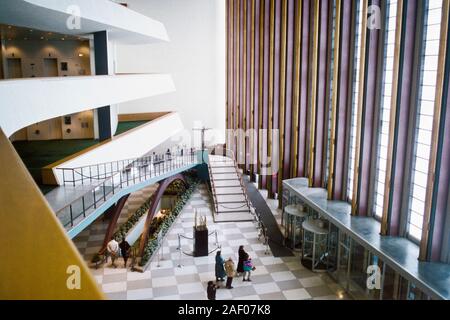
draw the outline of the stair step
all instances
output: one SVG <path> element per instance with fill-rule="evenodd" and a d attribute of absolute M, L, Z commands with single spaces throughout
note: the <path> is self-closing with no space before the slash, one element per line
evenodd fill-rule
<path fill-rule="evenodd" d="M 241 186 L 238 180 L 230 180 L 218 181 L 214 180 L 213 182 L 213 186 L 214 188 L 229 187 L 241 187 Z"/>
<path fill-rule="evenodd" d="M 248 210 L 243 210 L 227 211 L 220 210 L 215 213 L 220 214 L 224 214 L 241 213 L 250 214 L 250 211 Z"/>
<path fill-rule="evenodd" d="M 229 177 L 225 176 L 223 177 L 213 177 L 213 180 L 216 181 L 235 181 L 239 182 L 239 179 L 236 177 Z"/>
<path fill-rule="evenodd" d="M 244 197 L 243 193 L 239 193 L 241 194 L 231 195 L 217 195 L 216 193 L 216 196 L 218 203 L 221 203 L 246 202 L 245 195 Z"/>
<path fill-rule="evenodd" d="M 225 170 L 225 168 L 218 169 L 214 168 L 212 168 L 211 173 L 214 175 L 220 175 L 231 174 L 235 174 L 237 173 L 235 169 L 236 168 L 230 167 L 231 170 Z"/>
<path fill-rule="evenodd" d="M 217 206 L 218 212 L 237 212 L 235 211 L 242 212 L 250 212 L 250 210 L 247 205 L 237 205 L 239 204 L 233 205 L 228 205 L 224 204 L 226 205 L 219 205 Z"/>

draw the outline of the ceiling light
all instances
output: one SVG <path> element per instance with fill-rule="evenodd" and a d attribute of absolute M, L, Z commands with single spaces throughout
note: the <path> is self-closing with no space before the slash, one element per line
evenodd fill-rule
<path fill-rule="evenodd" d="M 85 55 L 81 53 L 80 52 L 78 56 L 81 57 L 83 57 Z"/>
<path fill-rule="evenodd" d="M 28 31 L 33 32 L 33 30 L 31 29 Z"/>
<path fill-rule="evenodd" d="M 43 36 L 39 39 L 44 40 L 44 37 Z"/>
<path fill-rule="evenodd" d="M 61 38 L 62 41 L 65 41 L 65 38 Z"/>
<path fill-rule="evenodd" d="M 12 27 L 13 26 L 8 26 L 8 29 L 11 29 Z"/>

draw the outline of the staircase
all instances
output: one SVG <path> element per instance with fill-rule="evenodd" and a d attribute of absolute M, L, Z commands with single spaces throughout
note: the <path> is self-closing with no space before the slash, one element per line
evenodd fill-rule
<path fill-rule="evenodd" d="M 215 211 L 214 218 L 214 222 L 219 222 L 254 221 L 254 217 L 252 213 L 252 206 L 248 198 L 241 174 L 235 161 L 228 157 L 220 155 L 209 155 L 209 163 L 208 168 L 211 185 L 211 191 L 213 198 Z"/>

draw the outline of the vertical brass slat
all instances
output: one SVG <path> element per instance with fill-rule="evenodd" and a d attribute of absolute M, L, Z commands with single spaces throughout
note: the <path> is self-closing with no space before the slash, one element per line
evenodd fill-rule
<path fill-rule="evenodd" d="M 268 119 L 267 142 L 267 156 L 270 162 L 271 167 L 273 162 L 272 155 L 272 149 L 273 119 L 274 97 L 274 57 L 275 45 L 274 41 L 275 35 L 275 0 L 270 0 L 270 22 L 269 51 L 269 92 Z M 272 171 L 267 172 L 270 173 L 267 178 L 267 183 L 268 197 L 273 199 L 272 182 Z"/>
<path fill-rule="evenodd" d="M 280 66 L 280 93 L 279 102 L 280 106 L 279 115 L 279 151 L 278 174 L 278 188 L 279 200 L 283 199 L 281 196 L 283 176 L 284 152 L 285 126 L 286 92 L 286 70 L 287 48 L 287 41 L 288 7 L 287 0 L 282 0 L 281 5 L 282 5 L 281 12 L 281 23 Z"/>
<path fill-rule="evenodd" d="M 393 159 L 393 153 L 395 126 L 395 121 L 397 114 L 397 102 L 399 82 L 400 59 L 401 43 L 403 19 L 403 0 L 399 0 L 397 4 L 397 12 L 396 35 L 394 55 L 392 93 L 390 109 L 390 118 L 389 139 L 387 155 L 385 183 L 385 187 L 381 228 L 381 235 L 387 235 L 389 229 L 388 225 L 390 193 L 390 183 L 392 171 Z"/>
<path fill-rule="evenodd" d="M 352 204 L 352 213 L 353 215 L 357 214 L 357 205 L 358 201 L 357 197 L 358 193 L 359 175 L 359 169 L 361 137 L 361 130 L 364 102 L 365 74 L 366 54 L 367 32 L 367 18 L 368 0 L 361 0 L 362 9 L 362 15 L 360 41 L 361 41 L 360 54 L 359 84 L 358 100 L 357 109 L 357 128 L 356 133 L 355 154 L 353 187 Z"/>
<path fill-rule="evenodd" d="M 336 17 L 335 28 L 334 51 L 334 61 L 332 98 L 332 110 L 331 129 L 330 146 L 329 169 L 329 174 L 327 190 L 329 199 L 333 198 L 334 184 L 335 162 L 336 145 L 337 113 L 339 83 L 340 53 L 341 48 L 340 48 L 342 9 L 342 0 L 336 0 Z"/>
<path fill-rule="evenodd" d="M 318 64 L 319 42 L 320 11 L 320 0 L 314 0 L 314 23 L 312 55 L 311 82 L 310 114 L 310 137 L 309 146 L 308 172 L 309 186 L 312 187 L 314 182 L 314 175 L 315 149 L 315 129 L 317 106 L 317 98 L 318 76 Z"/>
<path fill-rule="evenodd" d="M 299 130 L 299 114 L 300 92 L 300 66 L 301 64 L 300 59 L 302 32 L 301 16 L 302 12 L 302 0 L 299 0 L 297 4 L 297 9 L 295 15 L 295 25 L 294 48 L 294 70 L 293 89 L 292 122 L 291 126 L 293 134 L 293 138 L 292 142 L 293 146 L 293 152 L 291 152 L 291 172 L 290 174 L 292 178 L 297 176 L 298 162 L 298 152 Z"/>
<path fill-rule="evenodd" d="M 445 89 L 444 86 L 446 63 L 446 55 L 449 15 L 449 1 L 444 0 L 443 2 L 439 53 L 436 86 L 434 113 L 431 147 L 431 152 L 429 164 L 429 170 L 426 193 L 424 218 L 423 222 L 422 235 L 420 246 L 420 260 L 426 260 L 428 254 L 427 250 L 430 236 L 430 223 L 433 198 L 434 188 L 434 182 L 436 167 L 438 153 L 439 133 L 442 112 L 443 94 Z"/>

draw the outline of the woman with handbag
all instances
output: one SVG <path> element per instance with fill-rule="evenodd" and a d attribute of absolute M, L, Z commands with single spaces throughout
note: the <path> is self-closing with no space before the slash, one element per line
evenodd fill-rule
<path fill-rule="evenodd" d="M 238 253 L 238 258 L 237 272 L 238 276 L 244 272 L 244 267 L 243 269 L 244 261 L 248 260 L 249 256 L 245 251 L 243 246 L 242 244 L 239 248 Z"/>

